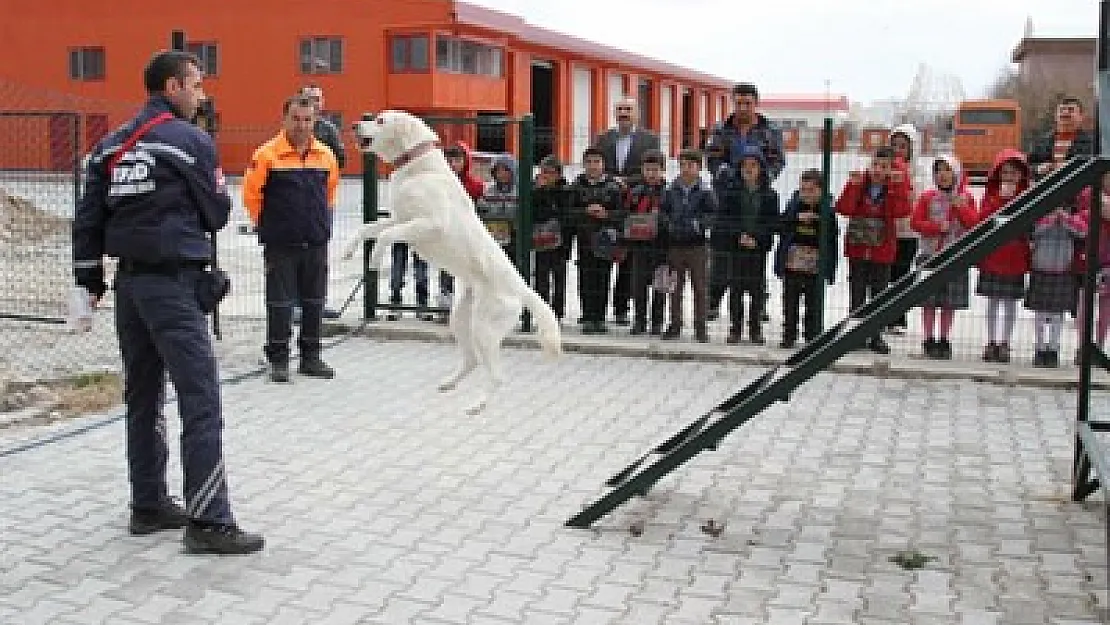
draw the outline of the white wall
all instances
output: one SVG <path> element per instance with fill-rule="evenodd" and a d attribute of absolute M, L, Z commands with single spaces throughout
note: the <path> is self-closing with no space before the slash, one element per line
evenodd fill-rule
<path fill-rule="evenodd" d="M 708 119 L 708 93 L 701 92 L 698 96 L 698 115 L 697 119 L 699 128 L 709 128 Z"/>
<path fill-rule="evenodd" d="M 588 147 L 591 140 L 591 106 L 593 98 L 592 89 L 592 72 L 590 68 L 575 66 L 573 72 L 571 123 L 572 135 L 570 161 L 576 163 L 580 161 L 582 152 Z"/>
<path fill-rule="evenodd" d="M 659 96 L 660 126 L 659 130 L 660 138 L 660 148 L 665 155 L 670 155 L 670 146 L 675 142 L 674 133 L 675 129 L 672 128 L 672 111 L 674 87 L 668 85 L 659 89 Z"/>

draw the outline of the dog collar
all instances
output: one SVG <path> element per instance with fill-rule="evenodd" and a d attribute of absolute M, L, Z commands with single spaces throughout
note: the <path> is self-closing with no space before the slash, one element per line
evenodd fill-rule
<path fill-rule="evenodd" d="M 409 162 L 427 153 L 431 150 L 440 147 L 439 141 L 429 140 L 420 143 L 403 153 L 394 161 L 393 166 L 396 168 L 402 167 Z"/>

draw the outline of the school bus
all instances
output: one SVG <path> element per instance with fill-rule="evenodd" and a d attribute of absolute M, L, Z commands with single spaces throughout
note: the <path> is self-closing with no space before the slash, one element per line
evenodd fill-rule
<path fill-rule="evenodd" d="M 958 105 L 954 118 L 953 127 L 954 134 L 953 147 L 956 157 L 960 160 L 972 183 L 983 183 L 996 154 L 1006 148 L 1021 149 L 1021 111 L 1017 101 L 1000 99 L 965 100 Z"/>

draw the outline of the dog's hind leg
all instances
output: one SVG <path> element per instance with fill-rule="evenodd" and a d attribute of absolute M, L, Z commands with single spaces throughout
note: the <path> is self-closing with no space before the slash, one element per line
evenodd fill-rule
<path fill-rule="evenodd" d="M 474 296 L 472 290 L 463 285 L 461 291 L 455 299 L 449 318 L 450 327 L 455 337 L 461 353 L 462 359 L 456 371 L 441 382 L 437 388 L 442 392 L 453 390 L 461 380 L 471 373 L 479 364 L 477 352 L 475 348 L 471 329 L 473 314 Z"/>
<path fill-rule="evenodd" d="M 480 413 L 503 383 L 504 379 L 501 364 L 501 344 L 518 322 L 521 311 L 519 298 L 500 295 L 495 295 L 475 302 L 475 309 L 482 314 L 472 320 L 473 340 L 480 364 L 487 374 L 486 384 L 477 402 L 467 409 L 467 413 L 473 415 Z"/>

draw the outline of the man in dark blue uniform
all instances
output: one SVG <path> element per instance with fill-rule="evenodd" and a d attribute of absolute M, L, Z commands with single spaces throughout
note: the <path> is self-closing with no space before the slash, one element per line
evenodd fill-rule
<path fill-rule="evenodd" d="M 120 258 L 115 283 L 116 326 L 124 368 L 128 460 L 132 505 L 130 533 L 141 534 L 185 527 L 184 542 L 189 553 L 251 553 L 263 548 L 263 537 L 238 528 L 229 504 L 222 448 L 221 396 L 215 357 L 201 302 L 205 295 L 205 266 L 212 253 L 210 234 L 225 226 L 231 205 L 212 139 L 189 122 L 203 96 L 198 59 L 187 53 L 174 51 L 157 53 L 143 71 L 149 101 L 136 117 L 100 142 L 90 157 L 85 191 L 73 223 L 73 249 L 76 283 L 89 291 L 94 307 L 106 291 L 102 261 L 104 256 Z M 182 422 L 185 509 L 168 496 L 165 475 L 168 452 L 162 410 L 167 372 L 176 390 Z"/>

